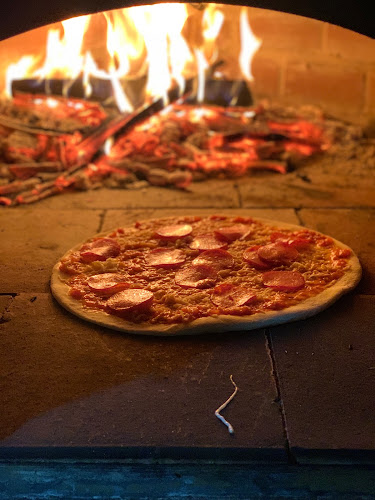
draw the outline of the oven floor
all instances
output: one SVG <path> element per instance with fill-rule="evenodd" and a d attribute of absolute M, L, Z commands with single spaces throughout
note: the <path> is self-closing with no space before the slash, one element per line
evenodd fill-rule
<path fill-rule="evenodd" d="M 153 187 L 143 191 L 105 190 L 64 194 L 33 205 L 1 210 L 0 256 L 2 275 L 0 289 L 0 389 L 2 408 L 0 415 L 0 455 L 3 459 L 33 458 L 194 459 L 234 461 L 240 460 L 271 464 L 368 464 L 374 462 L 375 438 L 374 426 L 375 338 L 375 192 L 370 180 L 338 179 L 329 171 L 325 177 L 311 171 L 308 180 L 293 173 L 284 175 L 260 174 L 235 181 L 210 181 L 192 186 L 191 192 L 180 192 Z M 66 250 L 96 233 L 143 218 L 177 214 L 201 214 L 212 213 L 245 214 L 304 225 L 331 235 L 353 248 L 363 264 L 363 278 L 356 290 L 319 315 L 304 321 L 256 331 L 170 339 L 124 335 L 80 320 L 61 308 L 52 298 L 48 287 L 52 266 Z M 239 388 L 237 395 L 223 413 L 236 430 L 232 436 L 213 413 L 232 393 L 231 374 Z"/>

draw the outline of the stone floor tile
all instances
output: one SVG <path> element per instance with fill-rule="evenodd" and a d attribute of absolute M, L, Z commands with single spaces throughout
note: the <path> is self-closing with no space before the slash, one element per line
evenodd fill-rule
<path fill-rule="evenodd" d="M 359 208 L 354 210 L 346 209 L 338 210 L 318 209 L 310 210 L 306 209 L 299 212 L 300 217 L 303 223 L 307 226 L 327 234 L 349 245 L 358 256 L 361 262 L 363 270 L 363 277 L 357 289 L 358 292 L 366 294 L 375 294 L 375 209 L 363 209 Z"/>
<path fill-rule="evenodd" d="M 231 457 L 286 459 L 283 446 L 283 431 L 278 407 L 274 402 L 276 394 L 263 331 L 175 338 L 148 337 L 122 334 L 82 321 L 64 310 L 47 294 L 20 294 L 12 303 L 10 321 L 0 325 L 0 391 L 3 403 L 0 415 L 0 455 L 7 449 L 22 452 L 23 446 L 44 447 L 43 456 L 48 455 L 48 447 L 85 447 L 105 446 L 107 450 L 122 448 L 125 453 L 136 453 L 141 457 L 149 456 L 156 450 L 176 450 L 191 457 L 227 458 Z M 232 375 L 239 388 L 237 395 L 223 413 L 236 430 L 232 436 L 213 413 L 234 391 L 229 376 Z"/>
<path fill-rule="evenodd" d="M 82 210 L 78 212 L 74 210 L 47 210 L 39 206 L 21 207 L 3 211 L 0 230 L 0 262 L 2 275 L 0 282 L 0 293 L 43 292 L 48 290 L 51 271 L 58 258 L 62 256 L 68 249 L 96 233 L 99 229 L 100 217 L 100 211 Z"/>
<path fill-rule="evenodd" d="M 375 207 L 375 200 L 373 184 L 363 175 L 348 182 L 348 177 L 343 178 L 335 171 L 330 171 L 315 165 L 302 168 L 284 175 L 262 174 L 256 174 L 251 177 L 244 177 L 238 184 L 243 207 L 294 207 L 298 208 L 313 207 L 347 207 L 364 206 Z"/>
<path fill-rule="evenodd" d="M 12 300 L 12 296 L 8 295 L 0 295 L 0 324 L 3 320 L 4 321 L 3 315 L 7 308 L 10 304 Z"/>
<path fill-rule="evenodd" d="M 111 209 L 177 207 L 240 207 L 238 193 L 234 182 L 229 180 L 212 179 L 205 182 L 192 183 L 188 190 L 182 190 L 152 187 L 137 190 L 115 189 L 108 189 L 104 188 L 92 191 L 67 193 L 46 199 L 39 203 L 43 208 L 58 209 L 66 207 L 81 209 Z"/>
<path fill-rule="evenodd" d="M 276 361 L 276 370 L 285 412 L 287 432 L 292 452 L 299 462 L 314 461 L 324 462 L 346 460 L 361 461 L 374 460 L 375 436 L 374 418 L 375 410 L 374 387 L 375 381 L 375 297 L 350 294 L 325 311 L 310 319 L 277 327 L 271 329 L 273 354 Z"/>
<path fill-rule="evenodd" d="M 164 209 L 127 210 L 108 210 L 104 216 L 103 231 L 112 229 L 138 220 L 162 217 L 168 217 L 184 215 L 199 215 L 222 214 L 232 216 L 249 216 L 265 218 L 294 224 L 298 224 L 299 222 L 294 210 L 290 209 L 228 209 L 213 210 L 204 208 L 200 209 L 183 209 L 179 208 L 175 209 Z"/>

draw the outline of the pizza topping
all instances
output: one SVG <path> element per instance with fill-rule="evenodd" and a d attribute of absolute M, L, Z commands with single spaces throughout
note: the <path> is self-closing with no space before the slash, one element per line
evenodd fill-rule
<path fill-rule="evenodd" d="M 296 271 L 268 271 L 263 274 L 263 284 L 266 286 L 278 291 L 296 291 L 304 287 L 305 283 L 304 277 L 300 272 Z"/>
<path fill-rule="evenodd" d="M 205 264 L 193 264 L 177 272 L 175 276 L 175 282 L 182 287 L 187 288 L 196 288 L 201 289 L 213 287 L 217 279 L 217 274 L 216 270 L 212 266 Z"/>
<path fill-rule="evenodd" d="M 284 310 L 317 295 L 342 277 L 350 268 L 352 252 L 324 235 L 304 228 L 290 228 L 251 219 L 225 216 L 168 218 L 139 222 L 132 226 L 111 231 L 106 235 L 93 238 L 61 259 L 59 269 L 61 279 L 68 287 L 67 293 L 85 308 L 104 311 L 134 323 L 143 322 L 152 329 L 154 325 L 187 323 L 215 314 L 246 316 L 273 310 Z"/>
<path fill-rule="evenodd" d="M 110 297 L 106 303 L 109 309 L 120 313 L 134 311 L 135 309 L 140 310 L 147 310 L 151 306 L 153 299 L 153 293 L 147 290 L 135 288 L 135 289 L 128 288 Z"/>
<path fill-rule="evenodd" d="M 215 230 L 215 234 L 218 238 L 228 242 L 232 242 L 238 239 L 243 238 L 249 234 L 250 232 L 249 226 L 241 224 L 225 227 L 221 227 Z"/>
<path fill-rule="evenodd" d="M 243 254 L 243 259 L 247 262 L 253 267 L 258 270 L 266 270 L 270 268 L 271 264 L 264 261 L 259 258 L 258 253 L 259 246 L 255 246 L 257 247 L 251 247 L 245 250 Z"/>
<path fill-rule="evenodd" d="M 331 252 L 332 258 L 334 260 L 344 258 L 344 259 L 350 257 L 352 253 L 352 251 L 348 248 L 343 249 L 337 248 L 339 249 L 336 249 Z"/>
<path fill-rule="evenodd" d="M 258 255 L 261 260 L 271 264 L 288 264 L 293 261 L 298 257 L 299 253 L 295 248 L 286 245 L 278 242 L 276 242 L 260 247 L 257 252 Z"/>
<path fill-rule="evenodd" d="M 174 240 L 175 239 L 183 238 L 191 234 L 192 230 L 192 226 L 188 224 L 175 224 L 173 225 L 168 225 L 160 227 L 155 231 L 156 235 L 161 238 Z"/>
<path fill-rule="evenodd" d="M 308 248 L 311 244 L 311 243 L 308 239 L 300 237 L 294 237 L 290 239 L 289 239 L 287 243 L 289 246 L 294 248 L 298 250 L 302 250 Z"/>
<path fill-rule="evenodd" d="M 193 260 L 193 264 L 207 264 L 213 267 L 217 271 L 230 268 L 234 266 L 234 259 L 232 255 L 228 251 L 221 249 L 214 249 L 212 250 L 208 250 L 204 251 L 197 257 Z"/>
<path fill-rule="evenodd" d="M 288 246 L 292 247 L 298 250 L 304 249 L 310 246 L 311 242 L 308 238 L 301 236 L 297 234 L 289 235 L 285 233 L 276 231 L 271 234 L 270 237 L 271 242 L 277 242 L 282 244 Z"/>
<path fill-rule="evenodd" d="M 229 308 L 238 307 L 250 304 L 256 300 L 256 295 L 250 290 L 244 287 L 230 284 L 229 283 L 225 283 L 216 286 L 213 290 L 211 294 L 211 299 L 214 304 L 220 307 L 225 308 Z"/>
<path fill-rule="evenodd" d="M 110 258 L 116 257 L 120 254 L 121 248 L 119 244 L 115 240 L 108 238 L 99 238 L 95 240 L 85 244 L 81 249 L 80 253 L 82 261 L 87 262 L 100 261 L 104 261 Z"/>
<path fill-rule="evenodd" d="M 101 295 L 112 295 L 129 287 L 130 285 L 123 276 L 115 273 L 104 273 L 102 274 L 94 275 L 89 278 L 87 282 L 89 289 Z"/>
<path fill-rule="evenodd" d="M 207 233 L 205 234 L 197 235 L 194 239 L 189 245 L 191 249 L 197 249 L 202 251 L 209 250 L 227 248 L 227 242 L 221 240 L 213 233 Z"/>
<path fill-rule="evenodd" d="M 165 248 L 157 248 L 152 250 L 146 255 L 145 260 L 147 264 L 154 267 L 167 268 L 171 268 L 176 267 L 184 263 L 185 259 L 185 255 L 182 250 L 177 249 Z"/>

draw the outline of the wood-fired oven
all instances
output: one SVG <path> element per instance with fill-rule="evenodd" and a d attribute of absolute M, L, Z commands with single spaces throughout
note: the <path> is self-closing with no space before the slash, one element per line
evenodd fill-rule
<path fill-rule="evenodd" d="M 256 156 L 246 157 L 247 168 L 240 172 L 191 170 L 181 160 L 176 172 L 160 164 L 154 170 L 137 156 L 131 183 L 120 175 L 72 178 L 72 165 L 83 169 L 123 168 L 111 161 L 107 140 L 114 134 L 106 134 L 95 151 L 80 164 L 79 148 L 73 148 L 92 135 L 83 135 L 74 143 L 76 129 L 68 131 L 75 163 L 64 163 L 56 145 L 58 133 L 49 135 L 43 144 L 55 149 L 41 160 L 12 156 L 18 143 L 9 141 L 12 119 L 18 122 L 17 140 L 36 126 L 29 122 L 19 125 L 20 114 L 4 117 L 6 106 L 2 104 L 0 119 L 2 154 L 0 173 L 0 331 L 1 372 L 0 456 L 4 458 L 56 458 L 197 459 L 241 460 L 282 464 L 341 463 L 366 464 L 374 460 L 373 412 L 375 295 L 375 200 L 375 50 L 372 21 L 365 5 L 354 5 L 349 2 L 319 3 L 268 0 L 247 5 L 214 5 L 226 19 L 211 41 L 204 40 L 202 17 L 214 4 L 189 4 L 190 25 L 185 27 L 192 50 L 205 44 L 209 59 L 209 90 L 214 93 L 215 127 L 208 134 L 225 142 L 230 135 L 232 156 L 239 131 L 232 125 L 238 111 L 252 123 L 257 112 L 262 128 L 262 148 L 257 143 Z M 172 339 L 129 336 L 86 323 L 62 310 L 52 298 L 49 289 L 50 272 L 57 259 L 69 248 L 97 233 L 144 218 L 178 214 L 249 214 L 311 227 L 343 241 L 357 253 L 363 266 L 363 278 L 356 290 L 315 318 L 257 331 Z M 87 46 L 104 66 L 110 50 L 100 42 L 101 34 L 108 31 L 102 11 L 125 7 L 121 1 L 92 2 L 67 0 L 56 5 L 43 0 L 36 6 L 17 0 L 7 5 L 0 21 L 0 92 L 7 92 L 6 70 L 26 54 L 46 54 L 47 32 L 63 20 L 79 15 L 92 14 Z M 112 97 L 115 85 L 106 78 L 98 88 L 117 113 L 100 117 L 107 103 L 91 101 L 85 111 L 95 122 L 91 132 L 104 123 L 115 127 L 116 141 L 130 132 L 121 120 L 135 111 L 122 110 Z M 257 46 L 250 67 L 252 75 L 246 79 L 238 61 L 241 46 L 239 20 L 243 7 Z M 236 432 L 233 440 L 214 417 L 214 411 L 230 394 L 230 374 L 235 378 L 240 390 L 227 410 Z M 13 81 L 11 104 L 31 98 L 37 77 L 26 73 Z M 188 79 L 191 89 L 183 104 L 174 97 L 174 106 L 204 107 L 197 99 L 199 89 L 198 66 L 192 66 Z M 245 100 L 234 103 L 230 113 L 215 101 L 227 93 L 228 86 Z M 128 89 L 136 82 L 135 100 L 141 99 L 147 86 L 139 63 L 136 77 L 127 81 Z M 67 104 L 61 82 L 65 76 L 43 76 Z M 280 143 L 298 141 L 299 152 L 287 155 Z M 271 115 L 277 128 L 264 130 L 263 116 Z M 145 115 L 164 108 L 163 96 L 157 95 L 156 103 Z M 160 181 L 166 171 L 176 180 Z M 46 98 L 46 87 L 38 87 L 38 95 Z M 117 55 L 113 72 L 122 63 Z M 22 144 L 22 154 L 33 146 Z M 219 162 L 210 149 L 210 161 Z"/>

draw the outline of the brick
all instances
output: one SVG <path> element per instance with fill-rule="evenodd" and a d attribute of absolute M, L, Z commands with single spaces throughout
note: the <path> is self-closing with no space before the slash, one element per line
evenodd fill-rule
<path fill-rule="evenodd" d="M 361 61 L 371 63 L 375 63 L 375 40 L 355 32 L 331 24 L 327 24 L 326 50 L 331 54 L 341 58 L 356 61 Z"/>
<path fill-rule="evenodd" d="M 151 458 L 164 449 L 165 454 L 187 454 L 192 457 L 224 458 L 239 456 L 265 458 L 269 460 L 285 460 L 281 420 L 277 406 L 273 403 L 275 392 L 263 331 L 212 336 L 184 337 L 171 339 L 120 334 L 78 319 L 58 306 L 48 294 L 22 294 L 15 299 L 11 311 L 14 318 L 0 326 L 0 385 L 3 406 L 0 416 L 1 450 L 5 447 L 20 455 L 25 446 L 40 447 L 43 458 L 62 447 L 70 449 L 70 456 L 74 457 L 74 446 L 82 446 L 89 457 L 91 446 L 105 446 L 107 459 L 110 453 L 136 454 L 138 458 Z M 240 391 L 224 413 L 236 430 L 232 437 L 224 425 L 215 418 L 214 411 L 234 392 L 229 377 L 232 373 Z"/>
<path fill-rule="evenodd" d="M 100 213 L 90 210 L 80 211 L 78 218 L 76 210 L 62 210 L 56 211 L 45 210 L 40 206 L 24 208 L 10 209 L 2 214 L 0 257 L 2 276 L 0 283 L 0 293 L 39 292 L 48 290 L 51 271 L 55 263 L 67 250 L 96 233 L 99 229 Z"/>
<path fill-rule="evenodd" d="M 295 214 L 294 210 L 288 209 L 222 209 L 219 211 L 213 211 L 209 209 L 164 209 L 148 210 L 137 210 L 133 211 L 123 210 L 108 210 L 104 218 L 103 227 L 103 231 L 110 230 L 114 228 L 124 226 L 132 223 L 138 220 L 153 218 L 178 216 L 189 215 L 198 215 L 203 216 L 218 213 L 230 216 L 248 216 L 266 218 L 274 220 L 278 220 L 294 224 L 298 224 L 298 219 Z"/>
<path fill-rule="evenodd" d="M 349 245 L 358 256 L 361 262 L 363 269 L 363 276 L 358 288 L 359 293 L 371 294 L 375 295 L 375 257 L 374 253 L 375 241 L 375 234 L 372 229 L 375 223 L 375 209 L 362 209 L 358 208 L 353 210 L 348 209 L 336 210 L 300 210 L 300 217 L 304 224 L 309 227 L 327 234 Z"/>
<path fill-rule="evenodd" d="M 366 109 L 374 114 L 375 114 L 375 71 L 373 71 L 368 73 L 367 95 L 366 104 Z"/>
<path fill-rule="evenodd" d="M 325 311 L 307 320 L 273 328 L 271 332 L 276 367 L 286 419 L 286 426 L 291 449 L 298 462 L 317 462 L 324 463 L 345 461 L 345 463 L 374 460 L 375 437 L 373 425 L 374 406 L 373 389 L 375 381 L 375 370 L 373 353 L 375 348 L 375 296 L 358 296 L 350 294 Z"/>
<path fill-rule="evenodd" d="M 324 26 L 323 22 L 296 15 L 262 9 L 250 10 L 249 17 L 250 25 L 255 35 L 263 40 L 263 48 L 278 49 L 288 49 L 293 51 L 293 53 L 299 51 L 303 52 L 320 50 L 322 46 L 322 38 Z"/>
<path fill-rule="evenodd" d="M 280 83 L 282 67 L 277 58 L 273 59 L 270 55 L 263 55 L 264 51 L 260 50 L 253 59 L 252 72 L 254 79 L 251 85 L 251 87 L 255 98 L 267 98 L 265 97 L 276 99 L 280 93 Z"/>
<path fill-rule="evenodd" d="M 303 102 L 311 104 L 318 104 L 329 110 L 346 108 L 355 111 L 360 111 L 364 104 L 364 74 L 361 68 L 338 65 L 301 62 L 297 63 L 290 62 L 286 68 L 285 83 L 285 96 L 293 99 L 297 102 Z"/>

